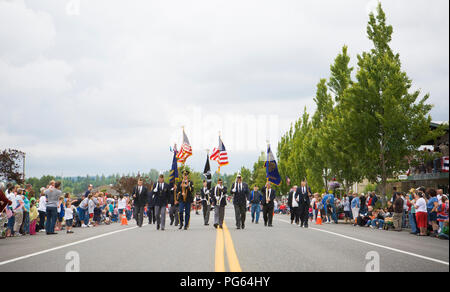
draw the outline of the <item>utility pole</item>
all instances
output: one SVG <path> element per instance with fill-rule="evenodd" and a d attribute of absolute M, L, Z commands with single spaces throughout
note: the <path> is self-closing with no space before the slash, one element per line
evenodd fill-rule
<path fill-rule="evenodd" d="M 26 156 L 25 152 L 22 152 L 23 160 L 23 182 L 25 185 L 25 156 Z"/>

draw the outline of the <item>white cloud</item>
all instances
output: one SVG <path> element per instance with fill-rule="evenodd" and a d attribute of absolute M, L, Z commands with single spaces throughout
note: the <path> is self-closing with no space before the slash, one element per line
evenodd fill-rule
<path fill-rule="evenodd" d="M 175 118 L 179 112 L 189 112 L 188 108 L 200 108 L 204 117 L 221 116 L 219 123 L 203 120 L 203 133 L 197 135 L 195 129 L 187 129 L 193 145 L 215 147 L 218 128 L 224 126 L 225 117 L 244 117 L 275 114 L 278 118 L 278 137 L 270 137 L 273 143 L 301 115 L 305 106 L 311 113 L 315 107 L 313 99 L 317 82 L 329 76 L 329 66 L 344 44 L 349 46 L 353 67 L 356 63 L 356 55 L 371 47 L 366 35 L 367 9 L 371 9 L 373 1 L 349 0 L 299 1 L 295 0 L 273 1 L 260 0 L 242 1 L 208 0 L 178 1 L 124 1 L 114 0 L 80 1 L 79 15 L 68 14 L 66 8 L 68 1 L 40 0 L 0 0 L 0 107 L 8 109 L 0 114 L 0 147 L 18 147 L 29 154 L 28 174 L 35 175 L 63 171 L 71 174 L 127 172 L 155 168 L 160 169 L 169 167 L 171 158 L 168 148 L 184 121 Z M 398 0 L 382 2 L 389 21 L 394 27 L 393 48 L 400 53 L 404 68 L 413 80 L 415 87 L 431 93 L 430 103 L 437 104 L 432 113 L 435 120 L 448 120 L 448 1 L 436 0 L 431 2 Z M 240 146 L 239 130 L 231 129 L 223 141 L 230 149 L 231 164 L 224 171 L 234 171 L 242 165 L 251 166 L 260 153 Z M 194 149 L 195 155 L 189 160 L 195 168 L 202 169 L 204 161 L 203 149 Z M 264 148 L 265 133 L 255 137 L 258 147 Z M 204 129 L 211 122 L 211 129 Z M 193 115 L 185 119 L 193 121 Z"/>

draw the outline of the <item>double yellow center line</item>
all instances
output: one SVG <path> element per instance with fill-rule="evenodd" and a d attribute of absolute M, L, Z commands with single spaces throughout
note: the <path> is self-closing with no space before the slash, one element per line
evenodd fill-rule
<path fill-rule="evenodd" d="M 223 225 L 223 229 L 217 229 L 216 241 L 215 258 L 215 272 L 225 272 L 225 249 L 227 256 L 228 264 L 230 272 L 242 272 L 239 262 L 230 233 L 225 223 Z"/>

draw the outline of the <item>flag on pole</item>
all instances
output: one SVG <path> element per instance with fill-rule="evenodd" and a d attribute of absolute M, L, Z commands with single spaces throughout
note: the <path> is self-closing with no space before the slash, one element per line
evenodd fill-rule
<path fill-rule="evenodd" d="M 192 148 L 183 127 L 183 142 L 179 152 L 178 153 L 176 157 L 178 161 L 178 162 L 183 164 L 186 162 L 187 158 L 191 156 L 192 154 Z"/>
<path fill-rule="evenodd" d="M 173 188 L 176 182 L 176 180 L 178 177 L 178 171 L 177 158 L 177 154 L 176 145 L 173 150 L 174 153 L 173 158 L 172 166 L 169 177 L 169 184 L 171 188 Z"/>
<path fill-rule="evenodd" d="M 204 175 L 207 182 L 207 186 L 210 190 L 211 186 L 212 178 L 210 166 L 209 159 L 209 154 L 207 154 L 207 157 L 203 174 Z"/>
<path fill-rule="evenodd" d="M 267 180 L 276 185 L 280 185 L 281 183 L 281 177 L 279 173 L 276 161 L 269 144 L 268 146 L 267 155 L 267 160 L 265 164 L 266 170 L 266 176 Z"/>
<path fill-rule="evenodd" d="M 226 149 L 220 136 L 219 137 L 219 144 L 218 148 L 214 148 L 211 156 L 210 159 L 216 161 L 219 165 L 219 173 L 221 167 L 226 165 L 229 163 L 228 160 L 228 155 Z"/>
<path fill-rule="evenodd" d="M 448 173 L 450 169 L 449 164 L 449 157 L 447 156 L 445 156 L 441 158 L 441 171 L 444 172 Z"/>

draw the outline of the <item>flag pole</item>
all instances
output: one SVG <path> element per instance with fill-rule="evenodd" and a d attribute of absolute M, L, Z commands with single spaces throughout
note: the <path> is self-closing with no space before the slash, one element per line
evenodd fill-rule
<path fill-rule="evenodd" d="M 218 167 L 218 171 L 217 172 L 219 175 L 220 178 L 220 163 L 219 163 Z M 219 142 L 221 139 L 221 133 L 220 129 L 218 133 L 219 135 Z M 220 159 L 218 160 L 220 161 Z M 220 149 L 219 150 L 220 152 Z"/>
<path fill-rule="evenodd" d="M 270 146 L 270 143 L 269 138 L 266 138 L 267 147 L 267 153 L 268 151 Z M 268 158 L 269 160 L 268 153 L 266 155 L 266 169 L 268 166 L 268 162 L 269 164 Z M 267 176 L 266 178 L 267 182 L 269 182 L 269 178 Z"/>
<path fill-rule="evenodd" d="M 184 143 L 184 139 L 185 127 L 186 126 L 182 125 L 182 139 Z M 181 163 L 183 168 L 184 168 L 185 162 L 185 161 L 184 159 L 182 163 Z M 182 145 L 183 147 L 183 142 Z"/>

